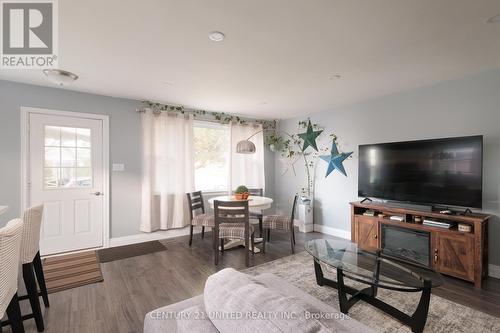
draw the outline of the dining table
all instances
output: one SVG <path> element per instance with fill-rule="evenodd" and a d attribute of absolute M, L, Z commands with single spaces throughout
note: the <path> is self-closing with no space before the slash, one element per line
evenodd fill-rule
<path fill-rule="evenodd" d="M 271 207 L 274 199 L 268 197 L 262 196 L 255 196 L 251 195 L 244 201 L 248 201 L 249 211 L 260 212 Z M 237 202 L 242 200 L 237 199 L 232 195 L 226 195 L 224 196 L 219 196 L 208 199 L 209 206 L 213 209 L 214 207 L 214 201 Z M 225 250 L 241 246 L 245 246 L 245 241 L 238 239 L 231 239 L 223 245 Z M 253 243 L 260 243 L 264 240 L 261 238 L 255 238 Z M 259 253 L 260 249 L 254 246 L 254 253 Z"/>

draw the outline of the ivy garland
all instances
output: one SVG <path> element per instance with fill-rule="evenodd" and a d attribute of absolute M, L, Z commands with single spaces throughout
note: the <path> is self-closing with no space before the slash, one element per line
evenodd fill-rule
<path fill-rule="evenodd" d="M 213 118 L 211 119 L 222 124 L 227 124 L 231 122 L 237 123 L 241 125 L 256 123 L 257 124 L 261 124 L 265 130 L 273 129 L 277 129 L 277 121 L 275 120 L 267 121 L 269 120 L 256 120 L 243 118 L 239 116 L 228 114 L 223 112 L 219 112 L 200 110 L 188 110 L 183 107 L 185 106 L 179 106 L 157 103 L 149 101 L 142 101 L 144 107 L 149 108 L 153 110 L 153 112 L 177 112 L 183 114 L 191 114 L 195 117 L 199 116 L 205 118 Z"/>

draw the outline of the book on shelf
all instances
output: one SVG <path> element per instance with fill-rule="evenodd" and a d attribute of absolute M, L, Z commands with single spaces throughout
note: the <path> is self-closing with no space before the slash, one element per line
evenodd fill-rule
<path fill-rule="evenodd" d="M 375 216 L 375 212 L 372 210 L 368 210 L 364 212 L 363 215 L 365 216 L 369 216 L 373 217 Z"/>

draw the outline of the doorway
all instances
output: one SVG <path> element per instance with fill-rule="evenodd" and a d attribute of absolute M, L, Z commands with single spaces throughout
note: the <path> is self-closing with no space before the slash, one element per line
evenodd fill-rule
<path fill-rule="evenodd" d="M 44 203 L 43 221 L 40 239 L 40 251 L 43 256 L 92 248 L 107 247 L 109 240 L 109 122 L 108 116 L 31 108 L 22 108 L 23 135 L 23 209 Z"/>

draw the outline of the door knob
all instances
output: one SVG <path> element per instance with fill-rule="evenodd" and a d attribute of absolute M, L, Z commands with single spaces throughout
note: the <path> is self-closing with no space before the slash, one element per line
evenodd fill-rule
<path fill-rule="evenodd" d="M 90 193 L 96 196 L 100 196 L 104 194 L 103 193 L 99 191 L 95 192 Z"/>

